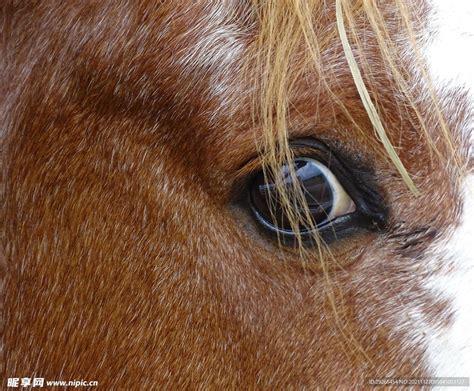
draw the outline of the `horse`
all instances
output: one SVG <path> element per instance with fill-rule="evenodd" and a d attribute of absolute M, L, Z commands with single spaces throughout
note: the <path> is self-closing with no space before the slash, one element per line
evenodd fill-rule
<path fill-rule="evenodd" d="M 367 0 L 81 1 L 3 1 L 1 5 L 1 76 L 0 121 L 2 133 L 2 383 L 3 387 L 76 385 L 112 389 L 347 389 L 375 386 L 431 388 L 435 378 L 469 378 L 474 367 L 473 342 L 473 150 L 474 104 L 472 2 L 464 0 L 449 4 L 440 0 Z"/>

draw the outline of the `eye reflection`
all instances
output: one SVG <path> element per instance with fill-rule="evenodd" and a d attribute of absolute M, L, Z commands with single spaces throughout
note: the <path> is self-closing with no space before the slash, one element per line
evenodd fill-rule
<path fill-rule="evenodd" d="M 291 196 L 294 186 L 293 179 L 297 180 L 309 210 L 313 223 L 317 227 L 324 225 L 339 216 L 350 213 L 355 211 L 355 205 L 342 186 L 330 169 L 315 159 L 304 157 L 297 157 L 293 162 L 295 175 L 292 177 L 290 169 L 287 165 L 282 166 L 280 173 L 282 182 L 286 188 L 286 192 L 289 196 L 289 203 L 293 210 L 290 212 L 297 215 L 303 213 L 303 207 L 296 197 Z M 262 171 L 257 176 L 250 188 L 250 201 L 252 210 L 258 220 L 268 228 L 278 231 L 292 231 L 289 217 L 283 206 L 283 201 L 275 183 L 267 181 Z M 307 231 L 307 227 L 300 227 L 301 232 Z"/>

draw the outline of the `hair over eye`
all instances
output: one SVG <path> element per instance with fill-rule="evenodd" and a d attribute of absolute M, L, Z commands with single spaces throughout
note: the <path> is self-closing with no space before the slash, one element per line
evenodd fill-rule
<path fill-rule="evenodd" d="M 282 165 L 279 175 L 287 194 L 291 195 L 295 185 L 300 187 L 314 227 L 319 228 L 325 226 L 338 217 L 354 212 L 356 208 L 355 204 L 336 177 L 327 166 L 312 157 L 296 157 L 292 163 L 295 175 L 291 175 L 291 171 L 288 165 Z M 266 177 L 264 173 L 259 172 L 249 188 L 250 206 L 258 222 L 268 229 L 277 232 L 292 233 L 292 227 L 290 220 L 289 213 L 294 213 L 295 215 L 304 214 L 304 206 L 296 196 L 290 199 L 291 212 L 285 209 L 281 194 L 275 182 Z M 307 232 L 312 229 L 301 225 L 300 232 Z"/>

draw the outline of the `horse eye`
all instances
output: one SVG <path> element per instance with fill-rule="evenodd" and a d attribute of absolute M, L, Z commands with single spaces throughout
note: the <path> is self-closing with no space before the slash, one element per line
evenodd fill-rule
<path fill-rule="evenodd" d="M 306 203 L 308 207 L 312 223 L 318 230 L 329 225 L 339 217 L 355 212 L 356 206 L 337 178 L 327 166 L 312 158 L 302 157 L 296 157 L 292 163 L 294 168 L 293 176 L 287 164 L 281 167 L 279 180 L 286 188 L 285 194 L 289 195 L 289 199 L 285 204 L 281 198 L 281 192 L 278 191 L 276 183 L 268 180 L 262 171 L 258 174 L 250 185 L 249 194 L 250 208 L 259 224 L 268 230 L 278 233 L 293 235 L 289 214 L 300 215 L 305 213 L 299 197 L 291 197 L 292 191 L 295 187 L 294 181 L 298 181 L 297 185 L 301 188 Z M 305 226 L 299 226 L 300 232 L 304 234 L 311 231 Z M 290 210 L 286 207 L 283 205 L 290 205 Z"/>

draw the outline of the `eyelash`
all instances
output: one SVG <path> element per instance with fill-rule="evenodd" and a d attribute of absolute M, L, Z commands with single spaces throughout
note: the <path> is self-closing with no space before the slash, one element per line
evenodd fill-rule
<path fill-rule="evenodd" d="M 348 237 L 360 230 L 379 231 L 384 228 L 387 217 L 387 210 L 382 196 L 375 182 L 375 175 L 365 168 L 357 164 L 349 157 L 331 148 L 322 141 L 309 138 L 302 138 L 290 142 L 290 146 L 294 151 L 295 159 L 312 159 L 327 167 L 340 183 L 355 205 L 355 209 L 352 213 L 339 216 L 317 228 L 319 237 L 329 244 L 343 238 Z M 261 169 L 248 176 L 245 187 L 246 207 L 252 216 L 260 232 L 288 246 L 294 246 L 297 242 L 297 235 L 293 232 L 279 228 L 275 223 L 273 226 L 255 212 L 250 195 L 250 188 L 262 171 Z M 314 231 L 302 231 L 301 236 L 304 245 L 310 247 L 314 246 Z"/>

